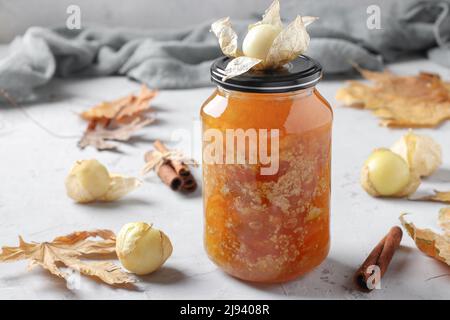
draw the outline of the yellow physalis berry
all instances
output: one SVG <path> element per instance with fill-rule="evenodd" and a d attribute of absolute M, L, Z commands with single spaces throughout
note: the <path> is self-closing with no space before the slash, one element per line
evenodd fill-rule
<path fill-rule="evenodd" d="M 117 237 L 116 244 L 116 252 L 121 263 L 126 269 L 138 275 L 144 275 L 153 272 L 162 266 L 165 261 L 169 258 L 172 253 L 172 245 L 168 237 L 161 231 L 144 222 L 137 222 L 135 223 L 129 223 L 123 226 Z"/>
<path fill-rule="evenodd" d="M 361 173 L 361 184 L 366 191 L 373 196 L 396 197 L 401 197 L 413 193 L 418 188 L 420 181 L 417 175 L 411 171 L 407 162 L 399 155 L 388 149 L 381 148 L 375 150 L 366 161 Z"/>
<path fill-rule="evenodd" d="M 243 42 L 243 52 L 245 56 L 259 59 L 264 60 L 266 57 L 271 47 L 273 42 L 278 35 L 282 29 L 272 25 L 268 24 L 261 24 L 254 27 L 250 29 Z"/>

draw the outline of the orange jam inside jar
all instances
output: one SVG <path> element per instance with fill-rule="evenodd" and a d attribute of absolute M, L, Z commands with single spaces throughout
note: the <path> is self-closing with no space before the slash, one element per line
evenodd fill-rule
<path fill-rule="evenodd" d="M 217 84 L 217 88 L 204 104 L 201 111 L 203 129 L 203 193 L 205 222 L 204 229 L 204 242 L 207 253 L 212 261 L 229 274 L 241 279 L 258 282 L 284 282 L 302 275 L 321 263 L 327 256 L 330 244 L 329 226 L 330 218 L 330 177 L 332 112 L 331 107 L 315 88 L 322 75 L 320 64 L 305 56 L 301 56 L 280 70 L 272 71 L 251 71 L 223 82 L 221 74 L 230 59 L 225 57 L 216 60 L 211 69 L 212 80 Z"/>

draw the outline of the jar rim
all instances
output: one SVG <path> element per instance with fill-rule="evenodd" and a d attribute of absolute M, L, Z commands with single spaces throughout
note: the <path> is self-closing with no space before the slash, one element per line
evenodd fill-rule
<path fill-rule="evenodd" d="M 245 92 L 264 93 L 278 93 L 295 91 L 315 86 L 322 79 L 322 67 L 317 61 L 305 55 L 302 55 L 277 70 L 251 71 L 225 81 L 222 80 L 227 63 L 233 59 L 229 57 L 221 57 L 215 60 L 211 67 L 211 78 L 212 82 L 226 89 Z"/>

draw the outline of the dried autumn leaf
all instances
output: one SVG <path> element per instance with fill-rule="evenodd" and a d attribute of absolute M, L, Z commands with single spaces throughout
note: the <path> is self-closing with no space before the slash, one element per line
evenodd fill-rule
<path fill-rule="evenodd" d="M 149 89 L 143 84 L 141 91 L 139 95 L 133 99 L 132 103 L 131 103 L 120 110 L 118 114 L 114 119 L 119 123 L 125 122 L 126 123 L 134 119 L 138 116 L 140 116 L 149 111 L 151 111 L 150 101 L 156 96 L 157 92 Z"/>
<path fill-rule="evenodd" d="M 144 84 L 138 96 L 131 95 L 109 102 L 104 102 L 82 113 L 81 117 L 85 120 L 89 121 L 87 129 L 78 144 L 82 149 L 89 145 L 93 146 L 99 150 L 116 149 L 116 145 L 107 140 L 125 141 L 129 140 L 132 134 L 155 120 L 146 114 L 151 111 L 150 100 L 155 97 L 156 91 L 149 90 Z"/>
<path fill-rule="evenodd" d="M 78 146 L 82 149 L 90 145 L 100 150 L 105 150 L 116 149 L 118 145 L 108 142 L 112 140 L 117 141 L 128 141 L 133 134 L 154 121 L 154 119 L 152 118 L 137 117 L 129 123 L 116 126 L 111 124 L 107 127 L 96 125 L 95 120 L 91 122 L 78 144 Z"/>
<path fill-rule="evenodd" d="M 450 265 L 450 231 L 449 227 L 450 223 L 450 208 L 442 208 L 439 214 L 439 225 L 444 229 L 444 234 L 440 235 L 429 229 L 422 229 L 418 228 L 412 223 L 405 220 L 405 214 L 400 215 L 400 221 L 416 244 L 419 250 L 428 255 L 438 260 Z"/>
<path fill-rule="evenodd" d="M 450 83 L 443 81 L 438 74 L 425 73 L 421 73 L 415 76 L 398 76 L 389 72 L 375 72 L 359 69 L 364 78 L 373 82 L 372 86 L 356 81 L 351 81 L 346 88 L 340 89 L 337 93 L 336 98 L 348 106 L 372 110 L 375 115 L 381 118 L 381 124 L 385 126 L 394 127 L 435 127 L 450 118 Z"/>
<path fill-rule="evenodd" d="M 110 120 L 114 119 L 118 123 L 128 122 L 130 119 L 140 115 L 150 110 L 151 109 L 150 100 L 156 96 L 156 91 L 149 90 L 144 84 L 138 96 L 131 95 L 108 102 L 104 102 L 92 108 L 81 113 L 81 117 L 85 120 L 90 121 Z"/>
<path fill-rule="evenodd" d="M 434 195 L 423 197 L 422 197 L 416 200 L 424 200 L 429 201 L 440 202 L 450 204 L 450 191 L 448 192 L 446 192 L 434 191 Z"/>
<path fill-rule="evenodd" d="M 19 247 L 3 247 L 0 256 L 0 262 L 13 262 L 21 260 L 29 260 L 29 268 L 39 265 L 54 275 L 67 280 L 70 275 L 61 269 L 61 265 L 76 271 L 87 276 L 95 277 L 110 285 L 119 285 L 130 284 L 136 281 L 130 275 L 120 269 L 121 268 L 110 261 L 95 261 L 87 262 L 81 259 L 86 259 L 94 257 L 108 257 L 115 254 L 115 247 L 116 239 L 114 233 L 109 230 L 97 230 L 93 231 L 85 231 L 75 232 L 65 236 L 55 238 L 52 242 L 32 243 L 25 242 L 19 235 Z M 103 240 L 95 241 L 88 238 L 100 237 Z"/>
<path fill-rule="evenodd" d="M 93 120 L 96 121 L 104 119 L 111 119 L 115 117 L 118 113 L 120 111 L 132 102 L 134 99 L 132 95 L 131 95 L 109 102 L 102 102 L 92 108 L 85 111 L 81 113 L 81 116 L 84 120 L 91 121 Z"/>

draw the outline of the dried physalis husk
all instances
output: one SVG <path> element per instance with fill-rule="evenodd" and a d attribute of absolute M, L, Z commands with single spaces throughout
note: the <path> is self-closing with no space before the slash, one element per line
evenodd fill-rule
<path fill-rule="evenodd" d="M 108 189 L 104 195 L 98 198 L 98 200 L 108 202 L 117 200 L 123 197 L 141 185 L 141 181 L 136 178 L 122 175 L 120 174 L 111 173 L 110 176 L 111 180 Z"/>
<path fill-rule="evenodd" d="M 297 18 L 282 31 L 280 33 L 275 39 L 265 59 L 261 64 L 263 69 L 274 69 L 279 68 L 298 57 L 302 53 L 306 52 L 309 46 L 310 38 L 306 30 L 306 26 L 304 22 L 304 18 L 311 23 L 316 19 L 309 17 L 303 17 L 297 16 Z"/>
<path fill-rule="evenodd" d="M 418 175 L 411 169 L 406 161 L 399 155 L 388 149 L 382 148 L 374 150 L 365 163 L 361 171 L 361 185 L 369 194 L 375 197 L 403 197 L 414 193 L 420 185 L 420 180 Z"/>
<path fill-rule="evenodd" d="M 450 208 L 444 208 L 440 210 L 438 222 L 439 226 L 443 229 L 444 233 L 443 234 L 439 234 L 429 229 L 422 229 L 418 228 L 412 223 L 406 221 L 404 213 L 400 217 L 400 221 L 414 241 L 419 250 L 431 257 L 450 265 Z"/>
<path fill-rule="evenodd" d="M 361 172 L 361 184 L 368 193 L 373 196 L 398 197 L 404 197 L 413 194 L 418 188 L 421 182 L 420 178 L 431 175 L 442 163 L 442 155 L 441 146 L 430 137 L 416 134 L 411 130 L 403 136 L 389 149 L 381 148 L 374 151 L 365 163 Z M 431 200 L 440 201 L 430 198 L 420 200 Z"/>
<path fill-rule="evenodd" d="M 430 196 L 427 196 L 416 199 L 419 200 L 423 200 L 427 201 L 440 202 L 450 204 L 450 191 L 444 192 L 438 191 L 434 191 L 434 194 Z"/>
<path fill-rule="evenodd" d="M 424 177 L 431 175 L 442 163 L 442 153 L 441 146 L 429 136 L 415 134 L 411 129 L 410 131 L 399 139 L 391 148 L 392 151 L 403 157 L 419 176 Z"/>
<path fill-rule="evenodd" d="M 225 70 L 224 71 L 224 75 L 222 78 L 223 81 L 227 81 L 226 80 L 237 76 L 246 72 L 251 69 L 262 61 L 259 59 L 252 58 L 248 57 L 242 56 L 234 59 L 229 62 Z"/>
<path fill-rule="evenodd" d="M 277 28 L 281 30 L 283 28 L 283 24 L 281 20 L 280 13 L 280 2 L 276 0 L 277 1 L 273 1 L 269 8 L 266 10 L 261 20 L 253 24 L 249 25 L 249 29 L 262 25 L 270 25 Z"/>
<path fill-rule="evenodd" d="M 224 71 L 223 80 L 238 76 L 252 69 L 263 70 L 280 68 L 287 63 L 293 60 L 306 51 L 309 45 L 310 39 L 305 27 L 313 22 L 318 18 L 312 17 L 303 17 L 299 16 L 285 28 L 284 27 L 280 17 L 280 4 L 278 0 L 275 0 L 267 10 L 263 16 L 262 20 L 249 26 L 249 30 L 243 42 L 242 52 L 238 47 L 238 41 L 237 36 L 232 27 L 229 18 L 223 18 L 212 24 L 211 28 L 218 39 L 221 50 L 226 55 L 235 59 L 231 60 Z"/>
<path fill-rule="evenodd" d="M 238 37 L 235 31 L 233 30 L 230 19 L 229 17 L 225 17 L 215 22 L 211 26 L 211 30 L 219 40 L 219 45 L 223 53 L 227 56 L 235 58 L 239 56 L 238 45 Z"/>
<path fill-rule="evenodd" d="M 66 179 L 65 183 L 67 195 L 78 203 L 87 203 L 97 201 L 103 201 L 108 202 L 117 200 L 121 198 L 138 187 L 141 183 L 138 179 L 117 174 L 111 174 L 101 163 L 94 159 L 90 160 L 82 160 L 76 162 L 70 171 Z"/>

